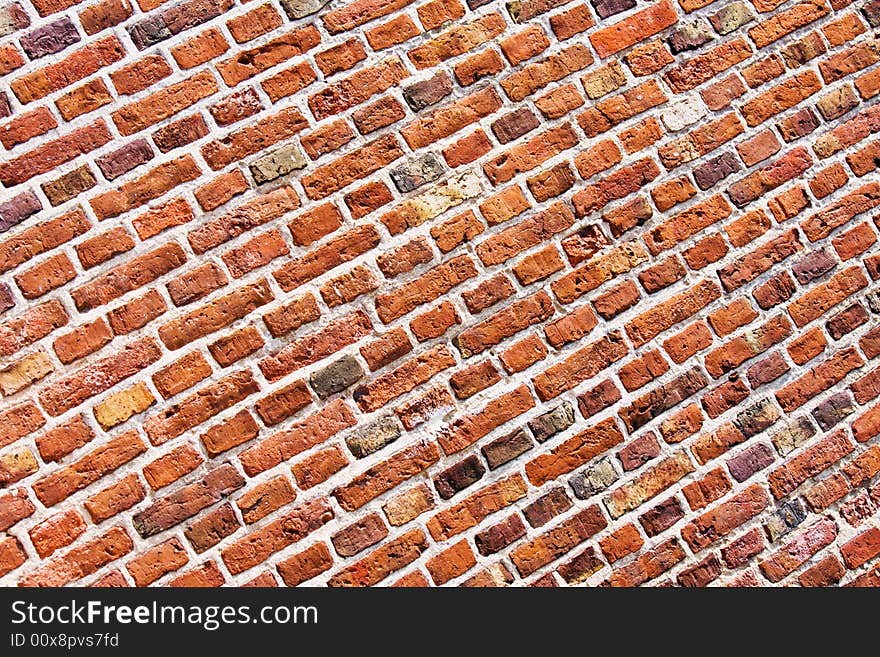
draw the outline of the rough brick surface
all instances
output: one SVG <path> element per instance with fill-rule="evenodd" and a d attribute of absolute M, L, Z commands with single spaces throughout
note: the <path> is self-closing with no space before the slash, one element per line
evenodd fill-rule
<path fill-rule="evenodd" d="M 0 585 L 230 585 L 611 586 L 838 585 L 876 583 L 880 565 L 880 158 L 880 16 L 877 0 L 748 0 L 726 3 L 703 0 L 371 0 L 247 2 L 243 0 L 14 0 L 0 14 Z"/>

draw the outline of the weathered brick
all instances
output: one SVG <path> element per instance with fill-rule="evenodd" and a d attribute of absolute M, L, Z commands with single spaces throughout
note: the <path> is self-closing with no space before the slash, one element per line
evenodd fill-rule
<path fill-rule="evenodd" d="M 346 484 L 335 489 L 333 493 L 344 509 L 351 510 L 359 508 L 379 495 L 421 472 L 439 459 L 439 451 L 433 443 L 422 442 L 392 455 L 385 461 L 367 470 Z"/>
<path fill-rule="evenodd" d="M 202 388 L 166 410 L 150 417 L 144 423 L 144 429 L 153 445 L 158 445 L 178 436 L 209 419 L 215 415 L 259 390 L 259 385 L 254 379 L 250 370 L 240 370 Z"/>
<path fill-rule="evenodd" d="M 147 366 L 157 361 L 160 357 L 160 348 L 154 339 L 147 337 L 129 343 L 123 347 L 114 355 L 109 356 L 53 382 L 50 386 L 44 388 L 39 395 L 40 402 L 50 414 L 57 416 L 72 408 L 76 407 L 90 397 L 100 393 L 119 382 L 134 375 Z"/>
<path fill-rule="evenodd" d="M 561 475 L 570 472 L 623 441 L 623 436 L 612 419 L 608 419 L 592 427 L 582 431 L 555 447 L 549 452 L 533 459 L 526 464 L 526 474 L 533 484 L 540 485 Z"/>
<path fill-rule="evenodd" d="M 6 583 L 199 586 L 352 585 L 560 586 L 861 585 L 876 583 L 877 539 L 869 521 L 877 511 L 880 357 L 877 234 L 878 89 L 878 2 L 755 0 L 749 3 L 526 0 L 491 9 L 486 0 L 359 0 L 333 8 L 321 0 L 284 0 L 236 9 L 232 0 L 32 0 L 12 0 L 0 10 L 0 68 L 11 90 L 0 93 L 1 180 L 10 193 L 0 204 L 0 315 L 0 389 L 7 403 L 0 418 L 0 531 L 13 531 L 0 546 L 0 576 Z M 131 542 L 132 525 L 150 540 Z"/>
<path fill-rule="evenodd" d="M 22 586 L 58 587 L 91 575 L 105 565 L 122 557 L 134 548 L 132 540 L 123 528 L 117 526 L 110 529 L 88 542 L 72 549 L 61 556 L 49 561 L 36 570 L 30 572 L 18 582 Z"/>
<path fill-rule="evenodd" d="M 598 506 L 594 505 L 578 512 L 570 518 L 558 524 L 543 534 L 518 546 L 509 554 L 520 575 L 527 576 L 571 550 L 605 527 L 607 523 Z"/>
<path fill-rule="evenodd" d="M 604 58 L 631 46 L 657 33 L 675 23 L 678 19 L 673 6 L 668 0 L 664 1 L 634 14 L 614 24 L 599 30 L 590 36 L 590 40 L 599 55 Z"/>
<path fill-rule="evenodd" d="M 37 498 L 45 505 L 52 506 L 62 501 L 75 492 L 91 484 L 126 463 L 146 450 L 141 438 L 134 432 L 127 432 L 111 440 L 74 462 L 37 481 L 33 486 Z"/>
<path fill-rule="evenodd" d="M 228 569 L 235 574 L 243 572 L 263 562 L 272 554 L 297 542 L 333 519 L 334 514 L 326 498 L 319 498 L 301 504 L 292 511 L 261 527 L 245 537 L 221 550 L 221 556 Z"/>
<path fill-rule="evenodd" d="M 210 471 L 199 481 L 155 501 L 148 507 L 134 516 L 133 520 L 135 528 L 142 537 L 154 535 L 172 527 L 192 517 L 202 510 L 214 504 L 245 484 L 244 480 L 230 464 L 224 464 Z"/>

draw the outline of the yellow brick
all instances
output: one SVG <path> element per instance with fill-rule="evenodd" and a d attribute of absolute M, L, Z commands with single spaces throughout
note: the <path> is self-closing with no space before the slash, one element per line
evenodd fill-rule
<path fill-rule="evenodd" d="M 142 412 L 155 403 L 155 398 L 144 383 L 139 383 L 131 388 L 113 394 L 99 404 L 94 407 L 94 416 L 104 430 L 117 425 L 127 420 L 134 415 Z"/>

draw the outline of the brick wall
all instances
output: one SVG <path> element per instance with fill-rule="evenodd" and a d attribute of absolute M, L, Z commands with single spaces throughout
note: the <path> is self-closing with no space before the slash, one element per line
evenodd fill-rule
<path fill-rule="evenodd" d="M 879 0 L 656 0 L 331 0 L 14 0 L 0 8 L 0 394 L 0 584 L 11 585 L 683 585 L 880 584 L 880 325 L 880 210 Z"/>

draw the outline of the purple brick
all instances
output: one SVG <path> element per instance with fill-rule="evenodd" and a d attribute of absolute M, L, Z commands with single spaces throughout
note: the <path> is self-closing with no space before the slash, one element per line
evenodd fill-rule
<path fill-rule="evenodd" d="M 851 397 L 848 392 L 841 392 L 832 396 L 817 406 L 812 412 L 813 417 L 824 431 L 828 431 L 846 417 L 854 412 L 855 408 Z"/>
<path fill-rule="evenodd" d="M 524 508 L 523 512 L 527 520 L 532 527 L 540 527 L 544 525 L 556 516 L 572 507 L 572 503 L 562 486 L 551 490 Z"/>
<path fill-rule="evenodd" d="M 161 128 L 152 134 L 153 140 L 161 152 L 165 153 L 193 142 L 207 134 L 208 129 L 200 114 L 195 114 L 175 121 Z"/>
<path fill-rule="evenodd" d="M 653 508 L 640 516 L 639 520 L 649 537 L 653 537 L 661 533 L 672 526 L 684 517 L 684 511 L 677 497 L 672 497 Z"/>
<path fill-rule="evenodd" d="M 636 0 L 590 0 L 596 12 L 600 18 L 606 18 L 633 8 L 636 4 Z"/>
<path fill-rule="evenodd" d="M 763 443 L 759 443 L 752 446 L 743 452 L 732 458 L 727 461 L 727 465 L 730 472 L 736 481 L 743 482 L 757 472 L 763 469 L 772 463 L 774 459 L 774 452 L 769 446 Z"/>
<path fill-rule="evenodd" d="M 829 334 L 834 340 L 838 340 L 855 330 L 855 329 L 869 321 L 869 316 L 867 311 L 859 302 L 850 306 L 836 314 L 825 324 Z"/>
<path fill-rule="evenodd" d="M 783 137 L 787 143 L 811 133 L 818 128 L 819 124 L 818 116 L 809 108 L 805 108 L 780 122 L 778 126 Z"/>
<path fill-rule="evenodd" d="M 4 203 L 0 204 L 0 233 L 5 232 L 42 209 L 41 203 L 33 192 L 28 191 L 22 193 L 8 201 Z"/>
<path fill-rule="evenodd" d="M 476 456 L 472 455 L 438 474 L 434 479 L 435 486 L 442 499 L 448 499 L 458 492 L 468 487 L 480 479 L 485 472 L 485 468 Z"/>
<path fill-rule="evenodd" d="M 0 283 L 0 314 L 10 309 L 15 306 L 15 301 L 11 291 L 8 285 L 4 283 Z"/>
<path fill-rule="evenodd" d="M 32 60 L 56 53 L 79 41 L 80 37 L 72 21 L 65 17 L 32 31 L 20 39 L 20 43 L 25 52 Z"/>
<path fill-rule="evenodd" d="M 431 105 L 438 103 L 452 92 L 453 85 L 451 80 L 446 72 L 442 71 L 428 79 L 417 82 L 404 89 L 403 94 L 408 105 L 415 111 L 419 111 Z"/>
<path fill-rule="evenodd" d="M 134 44 L 139 50 L 143 50 L 155 44 L 170 38 L 172 34 L 161 15 L 149 17 L 127 28 L 130 36 Z"/>
<path fill-rule="evenodd" d="M 731 152 L 726 152 L 719 156 L 711 159 L 695 168 L 693 172 L 696 183 L 701 190 L 705 190 L 714 185 L 728 176 L 741 170 L 741 166 L 735 155 Z"/>
<path fill-rule="evenodd" d="M 475 544 L 480 554 L 486 556 L 498 552 L 519 539 L 526 534 L 526 529 L 519 515 L 513 514 L 505 520 L 475 535 Z"/>
<path fill-rule="evenodd" d="M 805 285 L 822 276 L 832 270 L 836 263 L 834 259 L 825 248 L 809 253 L 792 267 L 792 272 L 801 285 Z"/>
<path fill-rule="evenodd" d="M 748 369 L 747 376 L 752 387 L 755 388 L 775 380 L 787 372 L 790 368 L 779 352 L 774 353 L 758 362 Z"/>
<path fill-rule="evenodd" d="M 491 128 L 496 137 L 500 143 L 505 144 L 537 128 L 540 124 L 536 116 L 532 113 L 530 109 L 523 107 L 507 114 L 498 119 L 492 123 Z"/>
<path fill-rule="evenodd" d="M 139 139 L 122 147 L 115 151 L 96 159 L 96 163 L 104 176 L 108 180 L 112 180 L 151 160 L 155 155 L 146 139 Z"/>
<path fill-rule="evenodd" d="M 161 15 L 168 30 L 173 34 L 177 34 L 215 18 L 229 9 L 233 4 L 232 0 L 215 0 L 208 2 L 201 0 L 187 0 L 189 1 L 174 5 L 164 10 Z"/>
<path fill-rule="evenodd" d="M 610 379 L 606 379 L 591 389 L 587 391 L 578 397 L 578 404 L 580 411 L 584 418 L 589 418 L 604 409 L 612 405 L 621 399 L 621 394 L 614 384 Z"/>

